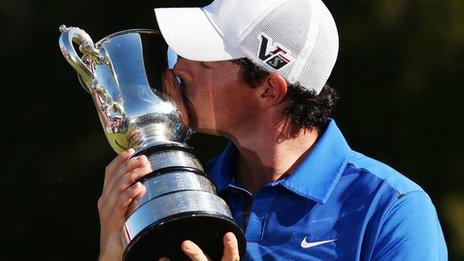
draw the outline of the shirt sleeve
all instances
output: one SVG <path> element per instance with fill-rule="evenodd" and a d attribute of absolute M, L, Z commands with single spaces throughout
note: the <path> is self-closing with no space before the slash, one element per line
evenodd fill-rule
<path fill-rule="evenodd" d="M 372 256 L 372 260 L 418 260 L 422 261 L 433 260 L 448 260 L 448 255 L 446 245 L 443 234 L 435 208 L 429 196 L 423 191 L 414 191 L 400 195 L 385 214 L 375 248 Z"/>

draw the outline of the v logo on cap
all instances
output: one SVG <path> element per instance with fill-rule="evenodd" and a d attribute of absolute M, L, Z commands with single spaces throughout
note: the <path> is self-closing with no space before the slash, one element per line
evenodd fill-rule
<path fill-rule="evenodd" d="M 289 51 L 284 47 L 278 43 L 272 43 L 272 39 L 264 33 L 260 33 L 260 47 L 259 51 L 258 56 L 263 62 L 265 62 L 273 68 L 277 70 L 282 68 L 293 60 L 291 56 Z M 271 40 L 271 50 L 269 50 L 269 43 Z"/>

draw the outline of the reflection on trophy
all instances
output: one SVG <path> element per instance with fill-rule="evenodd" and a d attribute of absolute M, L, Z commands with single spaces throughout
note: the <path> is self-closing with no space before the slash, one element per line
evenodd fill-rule
<path fill-rule="evenodd" d="M 130 148 L 136 149 L 135 156 L 143 154 L 147 156 L 152 166 L 153 172 L 141 181 L 148 190 L 127 215 L 124 241 L 126 245 L 124 260 L 156 260 L 164 256 L 174 260 L 186 259 L 180 248 L 182 241 L 189 239 L 196 243 L 214 260 L 221 259 L 223 248 L 222 238 L 226 232 L 233 232 L 238 239 L 240 254 L 245 252 L 245 240 L 243 232 L 234 222 L 227 205 L 216 193 L 215 187 L 206 176 L 203 165 L 196 151 L 184 143 L 190 134 L 187 112 L 183 104 L 181 88 L 169 67 L 174 66 L 177 56 L 168 47 L 159 33 L 146 29 L 138 29 L 119 32 L 106 37 L 95 44 L 86 32 L 76 27 L 67 27 L 63 25 L 59 28 L 62 34 L 59 40 L 61 50 L 66 59 L 78 73 L 78 77 L 85 90 L 90 93 L 93 99 L 106 136 L 113 149 L 118 153 Z M 82 56 L 78 55 L 72 43 L 78 45 Z"/>

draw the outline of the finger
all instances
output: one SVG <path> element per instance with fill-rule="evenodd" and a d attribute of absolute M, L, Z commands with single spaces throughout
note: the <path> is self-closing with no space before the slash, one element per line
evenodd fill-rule
<path fill-rule="evenodd" d="M 133 170 L 119 178 L 111 188 L 104 192 L 104 193 L 108 194 L 102 199 L 106 201 L 102 204 L 112 207 L 116 204 L 117 200 L 121 197 L 122 194 L 127 193 L 126 190 L 139 180 L 148 174 L 152 172 L 151 166 L 145 165 L 140 168 L 137 168 Z M 127 207 L 124 211 L 125 212 L 127 211 Z"/>
<path fill-rule="evenodd" d="M 108 204 L 104 207 L 108 208 L 103 210 L 107 212 L 106 213 L 110 212 L 111 217 L 114 218 L 124 220 L 128 208 L 130 204 L 136 196 L 144 191 L 144 186 L 141 182 L 137 182 L 131 186 L 124 191 L 118 198 L 113 198 L 112 203 Z"/>
<path fill-rule="evenodd" d="M 236 261 L 240 260 L 239 252 L 238 247 L 238 242 L 235 236 L 232 232 L 229 232 L 224 235 L 223 239 L 224 247 L 224 251 L 222 260 L 225 261 Z"/>
<path fill-rule="evenodd" d="M 132 214 L 136 209 L 137 206 L 138 208 L 139 200 L 145 195 L 146 191 L 146 186 L 142 184 L 142 190 L 135 196 L 130 204 L 126 213 L 126 218 Z"/>
<path fill-rule="evenodd" d="M 152 172 L 151 166 L 149 164 L 145 163 L 134 163 L 137 165 L 142 165 L 132 170 L 122 175 L 121 175 L 115 183 L 112 189 L 113 189 L 117 192 L 122 192 L 132 185 L 133 184 Z"/>
<path fill-rule="evenodd" d="M 145 155 L 141 155 L 127 160 L 116 169 L 115 172 L 112 177 L 109 181 L 105 189 L 102 194 L 102 195 L 105 199 L 108 195 L 113 190 L 116 183 L 120 182 L 122 177 L 123 177 L 127 174 L 138 168 L 146 168 L 150 167 L 150 163 Z M 134 183 L 137 180 L 135 180 L 130 184 L 127 186 L 119 189 L 123 190 Z M 151 168 L 150 170 L 147 174 L 151 172 Z"/>
<path fill-rule="evenodd" d="M 98 200 L 98 204 L 97 205 L 100 212 L 106 203 L 108 199 L 108 195 L 111 190 L 112 185 L 117 179 L 116 175 L 115 174 L 116 170 L 132 156 L 134 152 L 133 148 L 126 150 L 119 155 L 110 163 L 106 166 L 105 171 L 105 175 L 103 189 L 102 194 Z"/>
<path fill-rule="evenodd" d="M 181 247 L 183 251 L 191 260 L 196 261 L 208 261 L 208 259 L 206 256 L 203 252 L 196 244 L 189 240 L 185 240 L 181 245 Z"/>
<path fill-rule="evenodd" d="M 170 259 L 166 257 L 162 257 L 157 261 L 170 261 Z"/>
<path fill-rule="evenodd" d="M 107 165 L 105 170 L 104 189 L 105 187 L 110 179 L 111 179 L 112 174 L 115 173 L 116 169 L 128 159 L 132 156 L 135 151 L 133 151 L 135 150 L 131 148 L 127 150 L 126 150 L 120 154 Z"/>

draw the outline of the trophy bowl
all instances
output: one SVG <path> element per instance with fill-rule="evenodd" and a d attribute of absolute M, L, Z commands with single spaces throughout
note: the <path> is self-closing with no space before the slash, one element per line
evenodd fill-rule
<path fill-rule="evenodd" d="M 159 32 L 147 29 L 135 29 L 118 32 L 110 35 L 95 43 L 87 33 L 80 28 L 61 25 L 59 44 L 62 53 L 70 65 L 77 71 L 79 80 L 86 91 L 91 95 L 108 141 L 117 154 L 131 147 L 136 151 L 133 156 L 146 155 L 154 171 L 139 181 L 147 188 L 143 197 L 132 205 L 125 221 L 123 241 L 126 247 L 123 260 L 157 260 L 162 257 L 167 257 L 173 260 L 186 260 L 187 256 L 182 251 L 180 246 L 183 241 L 189 239 L 196 243 L 213 260 L 221 259 L 223 250 L 223 235 L 228 232 L 233 232 L 237 236 L 240 254 L 245 253 L 246 241 L 243 232 L 235 222 L 225 201 L 217 195 L 215 185 L 208 179 L 200 154 L 185 143 L 190 134 L 188 113 L 184 105 L 182 88 L 171 70 L 176 62 L 177 56 L 167 45 Z M 77 53 L 75 45 L 79 47 L 81 55 Z"/>

